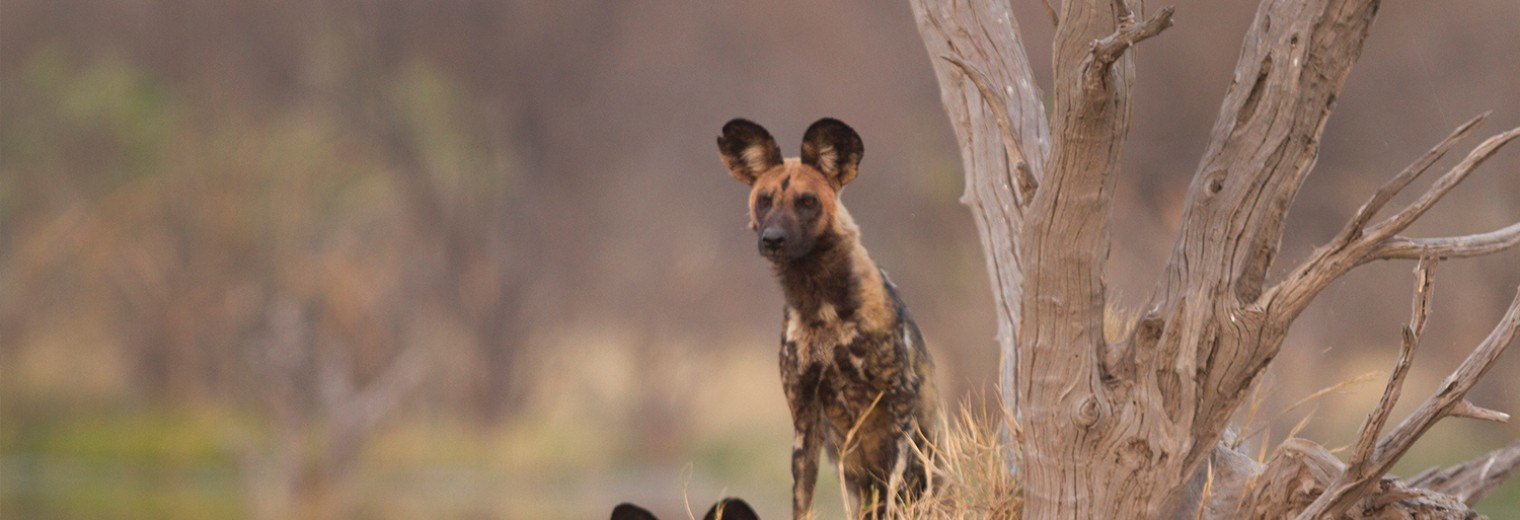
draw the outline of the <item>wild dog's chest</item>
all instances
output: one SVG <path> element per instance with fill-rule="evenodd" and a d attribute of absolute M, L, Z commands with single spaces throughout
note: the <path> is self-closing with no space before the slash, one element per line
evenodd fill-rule
<path fill-rule="evenodd" d="M 783 382 L 792 390 L 805 390 L 809 393 L 827 394 L 853 400 L 856 393 L 875 393 L 900 383 L 906 369 L 910 373 L 907 352 L 910 348 L 911 334 L 904 334 L 899 323 L 882 329 L 867 327 L 855 320 L 841 319 L 827 305 L 818 314 L 804 315 L 789 309 L 786 315 L 780 360 Z"/>
<path fill-rule="evenodd" d="M 922 383 L 921 373 L 915 365 L 913 338 L 906 323 L 899 321 L 884 329 L 872 329 L 847 320 L 820 323 L 789 320 L 781 350 L 781 373 L 787 398 L 794 411 L 809 408 L 817 409 L 837 433 L 852 430 L 869 410 L 886 413 L 878 416 L 881 428 L 897 424 L 916 409 Z"/>

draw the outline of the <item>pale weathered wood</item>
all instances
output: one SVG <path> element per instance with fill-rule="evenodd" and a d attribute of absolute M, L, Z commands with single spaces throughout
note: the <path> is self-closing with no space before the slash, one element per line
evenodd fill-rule
<path fill-rule="evenodd" d="M 1428 317 L 1432 295 L 1434 259 L 1426 258 L 1421 260 L 1416 269 L 1417 279 L 1411 322 L 1403 328 L 1400 351 L 1383 393 L 1373 411 L 1369 414 L 1360 427 L 1345 469 L 1311 505 L 1309 511 L 1315 511 L 1314 506 L 1329 502 L 1330 506 L 1321 506 L 1317 513 L 1332 516 L 1344 513 L 1358 495 L 1342 500 L 1341 496 L 1365 494 L 1368 489 L 1381 474 L 1375 466 L 1383 455 L 1375 452 L 1378 437 L 1401 393 L 1403 382 L 1412 364 L 1413 353 L 1423 333 Z"/>
<path fill-rule="evenodd" d="M 1520 221 L 1504 228 L 1486 233 L 1452 237 L 1430 238 L 1409 238 L 1398 236 L 1391 237 L 1383 241 L 1368 255 L 1373 259 L 1408 259 L 1428 256 L 1435 257 L 1457 258 L 1487 255 L 1515 247 L 1520 241 Z"/>
<path fill-rule="evenodd" d="M 1320 515 L 1334 516 L 1344 513 L 1359 495 L 1364 494 L 1381 474 L 1374 467 L 1380 454 L 1375 453 L 1378 437 L 1401 393 L 1403 382 L 1411 366 L 1413 354 L 1426 325 L 1432 296 L 1434 259 L 1424 257 L 1416 267 L 1417 281 L 1410 323 L 1403 328 L 1400 351 L 1383 393 L 1374 409 L 1360 426 L 1345 468 L 1307 510 Z M 1386 191 L 1380 188 L 1378 195 L 1363 209 L 1372 208 L 1374 214 L 1379 196 L 1397 191 L 1396 189 Z"/>
<path fill-rule="evenodd" d="M 1018 412 L 1023 433 L 1021 479 L 1025 500 L 1025 513 L 1031 517 L 1117 518 L 1138 513 L 1153 517 L 1167 488 L 1139 486 L 1137 481 L 1112 478 L 1116 473 L 1134 471 L 1090 462 L 1121 454 L 1133 465 L 1150 456 L 1131 447 L 1123 412 L 1130 404 L 1112 400 L 1100 364 L 1105 351 L 1106 269 L 1110 243 L 1110 216 L 1119 157 L 1131 116 L 1133 64 L 1126 50 L 1141 39 L 1158 33 L 1171 23 L 1168 9 L 1146 23 L 1136 24 L 1137 15 L 1121 2 L 1089 0 L 1063 2 L 1055 37 L 1051 152 L 1039 188 L 1030 204 L 1018 249 L 1025 278 L 1018 337 Z"/>
<path fill-rule="evenodd" d="M 1520 471 L 1520 439 L 1509 445 L 1468 461 L 1443 469 L 1433 468 L 1408 479 L 1409 485 L 1450 495 L 1456 497 L 1469 505 L 1475 504 L 1501 483 Z"/>
<path fill-rule="evenodd" d="M 1447 149 L 1481 121 L 1481 116 L 1459 129 L 1425 156 L 1381 188 L 1334 240 L 1314 251 L 1306 262 L 1297 268 L 1262 298 L 1274 309 L 1272 319 L 1284 328 L 1325 288 L 1355 267 L 1377 259 L 1409 258 L 1419 251 L 1431 256 L 1473 256 L 1497 252 L 1520 243 L 1520 223 L 1488 234 L 1431 239 L 1409 239 L 1395 235 L 1407 228 L 1500 148 L 1520 136 L 1520 127 L 1488 138 L 1444 174 L 1416 200 L 1391 216 L 1371 226 L 1365 225 L 1375 211 Z"/>
<path fill-rule="evenodd" d="M 1184 440 L 1172 458 L 1182 474 L 1191 474 L 1216 442 L 1228 420 L 1282 344 L 1287 326 L 1267 319 L 1272 312 L 1269 302 L 1258 302 L 1266 274 L 1275 256 L 1289 206 L 1313 164 L 1324 124 L 1371 27 L 1378 2 L 1370 0 L 1264 0 L 1243 41 L 1243 48 L 1203 160 L 1194 176 L 1171 257 L 1138 328 L 1131 356 L 1151 359 L 1162 370 L 1140 370 L 1142 383 L 1157 395 L 1170 420 L 1169 434 Z"/>
<path fill-rule="evenodd" d="M 911 0 L 919 31 L 930 56 L 941 91 L 941 100 L 960 144 L 966 184 L 962 202 L 969 207 L 976 222 L 996 305 L 1001 366 L 999 385 L 1003 402 L 1015 417 L 1018 410 L 1016 352 L 1023 281 L 1023 272 L 1017 248 L 1025 217 L 1015 209 L 1021 200 L 1015 190 L 1015 166 L 1009 156 L 1023 157 L 1030 175 L 1037 185 L 1049 152 L 1050 140 L 1042 94 L 1036 84 L 1019 34 L 1017 22 L 1005 2 L 982 0 L 959 3 L 931 0 Z M 946 60 L 947 56 L 985 73 L 987 82 L 1001 90 L 997 103 L 1005 108 L 1005 114 L 995 114 L 987 101 L 958 66 Z M 996 122 L 999 117 L 1008 118 L 1018 150 L 1006 150 Z"/>
<path fill-rule="evenodd" d="M 1425 172 L 1455 146 L 1483 124 L 1491 114 L 1491 110 L 1481 114 L 1456 129 L 1446 138 L 1398 174 L 1379 187 L 1371 198 L 1359 208 L 1357 213 L 1343 228 L 1332 243 L 1335 248 L 1345 247 L 1353 240 L 1361 237 L 1366 226 L 1381 209 L 1413 181 Z"/>
<path fill-rule="evenodd" d="M 1520 245 L 1520 224 L 1484 234 L 1418 239 L 1397 236 L 1519 131 L 1513 130 L 1486 140 L 1409 205 L 1371 226 L 1377 213 L 1486 118 L 1471 120 L 1379 189 L 1335 238 L 1275 286 L 1266 284 L 1291 204 L 1312 168 L 1325 124 L 1370 31 L 1379 0 L 1263 0 L 1242 42 L 1242 51 L 1203 157 L 1191 183 L 1169 262 L 1135 326 L 1115 341 L 1105 336 L 1106 264 L 1118 160 L 1129 127 L 1134 47 L 1172 24 L 1170 7 L 1145 17 L 1137 0 L 1068 0 L 1049 12 L 1056 27 L 1049 120 L 1008 6 L 997 0 L 911 0 L 958 141 L 967 182 L 964 200 L 975 215 L 996 300 L 1002 361 L 1001 390 L 1016 440 L 1025 514 L 1031 518 L 1279 518 L 1308 510 L 1327 488 L 1337 490 L 1324 501 L 1353 501 L 1349 509 L 1375 517 L 1466 508 L 1450 495 L 1377 478 L 1436 420 L 1453 415 L 1499 420 L 1504 414 L 1474 406 L 1460 397 L 1508 344 L 1517 322 L 1507 316 L 1437 397 L 1379 441 L 1428 311 L 1430 260 L 1423 261 L 1415 314 L 1386 394 L 1359 432 L 1350 470 L 1321 446 L 1302 439 L 1285 443 L 1265 466 L 1220 445 L 1231 417 L 1283 344 L 1289 325 L 1322 289 L 1351 270 L 1372 260 L 1475 256 Z"/>
<path fill-rule="evenodd" d="M 1351 509 L 1355 503 L 1370 493 L 1369 484 L 1387 472 L 1422 435 L 1438 421 L 1450 415 L 1463 402 L 1468 391 L 1492 366 L 1511 343 L 1520 327 L 1520 291 L 1516 296 L 1505 315 L 1485 339 L 1418 409 L 1380 440 L 1359 465 L 1350 467 L 1327 486 L 1328 490 L 1298 517 L 1303 520 L 1326 517 L 1335 518 Z"/>

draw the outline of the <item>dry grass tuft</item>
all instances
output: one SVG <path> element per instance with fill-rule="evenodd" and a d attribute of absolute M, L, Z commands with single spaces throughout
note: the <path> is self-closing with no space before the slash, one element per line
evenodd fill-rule
<path fill-rule="evenodd" d="M 1015 477 L 1007 468 L 1011 448 L 1002 441 L 1001 428 L 1004 416 L 1001 412 L 993 413 L 972 403 L 963 402 L 951 416 L 945 419 L 944 432 L 937 450 L 937 459 L 925 463 L 936 476 L 933 488 L 923 497 L 909 504 L 893 504 L 888 511 L 890 518 L 933 519 L 984 519 L 988 518 L 1011 519 L 1019 517 L 1022 507 L 1022 494 Z"/>

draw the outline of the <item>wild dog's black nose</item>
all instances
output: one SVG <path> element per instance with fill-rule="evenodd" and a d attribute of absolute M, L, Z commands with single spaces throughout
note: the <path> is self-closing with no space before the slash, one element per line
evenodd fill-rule
<path fill-rule="evenodd" d="M 786 234 L 780 227 L 768 227 L 763 230 L 760 237 L 762 246 L 767 249 L 772 250 L 778 249 L 786 242 Z"/>

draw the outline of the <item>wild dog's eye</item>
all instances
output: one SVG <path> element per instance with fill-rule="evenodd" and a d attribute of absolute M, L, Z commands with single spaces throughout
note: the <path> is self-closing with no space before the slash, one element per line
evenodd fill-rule
<path fill-rule="evenodd" d="M 818 199 L 812 195 L 804 195 L 798 198 L 798 203 L 802 208 L 812 209 L 816 207 L 818 203 Z"/>
<path fill-rule="evenodd" d="M 757 208 L 761 210 L 768 209 L 772 204 L 772 199 L 770 195 L 761 195 L 756 198 L 755 204 Z"/>

